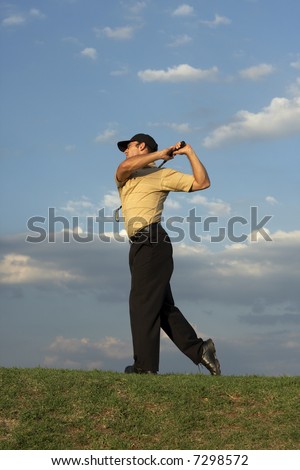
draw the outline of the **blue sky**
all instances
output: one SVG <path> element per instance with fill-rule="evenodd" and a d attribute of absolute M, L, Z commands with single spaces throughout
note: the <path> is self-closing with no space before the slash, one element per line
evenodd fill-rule
<path fill-rule="evenodd" d="M 176 303 L 202 337 L 214 337 L 224 374 L 255 374 L 274 375 L 299 374 L 300 347 L 299 308 L 299 244 L 300 239 L 299 210 L 300 86 L 299 4 L 298 0 L 194 0 L 185 2 L 149 0 L 45 0 L 37 2 L 24 0 L 0 3 L 1 117 L 1 203 L 1 237 L 0 280 L 1 284 L 0 365 L 30 367 L 36 366 L 115 370 L 120 371 L 131 362 L 131 342 L 127 301 L 130 281 L 127 263 L 128 243 L 115 237 L 116 224 L 104 223 L 105 236 L 100 234 L 96 219 L 100 210 L 109 218 L 120 203 L 114 183 L 114 172 L 122 157 L 115 144 L 141 131 L 153 135 L 161 149 L 183 139 L 191 144 L 207 168 L 212 184 L 207 191 L 190 194 L 171 194 L 166 204 L 164 218 L 174 240 L 175 271 L 172 284 Z M 198 372 L 196 367 L 161 336 L 161 372 Z M 190 172 L 189 164 L 183 156 L 167 164 L 183 172 Z M 54 232 L 50 238 L 51 214 L 59 218 L 54 224 Z M 192 213 L 197 220 L 192 227 L 189 221 Z M 123 223 L 117 228 L 125 238 Z M 41 233 L 45 234 L 44 241 L 37 241 Z"/>

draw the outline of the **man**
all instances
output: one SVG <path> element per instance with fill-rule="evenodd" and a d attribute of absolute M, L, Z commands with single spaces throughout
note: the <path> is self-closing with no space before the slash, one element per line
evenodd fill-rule
<path fill-rule="evenodd" d="M 129 258 L 131 277 L 131 286 L 129 302 L 134 359 L 134 364 L 125 368 L 125 373 L 157 373 L 159 366 L 160 330 L 161 327 L 179 349 L 195 363 L 204 365 L 212 375 L 221 375 L 220 366 L 213 341 L 209 339 L 205 341 L 197 336 L 194 330 L 174 303 L 170 283 L 173 267 L 172 246 L 168 235 L 160 224 L 164 201 L 170 191 L 180 191 L 191 192 L 206 189 L 211 185 L 205 168 L 190 145 L 186 144 L 182 149 L 180 142 L 173 146 L 158 151 L 158 146 L 154 139 L 146 134 L 137 134 L 129 140 L 118 142 L 118 147 L 125 155 L 125 159 L 118 167 L 116 173 L 116 182 L 120 195 L 126 230 L 131 244 Z M 192 176 L 170 169 L 156 167 L 155 161 L 162 159 L 168 161 L 179 155 L 186 154 L 192 169 Z"/>

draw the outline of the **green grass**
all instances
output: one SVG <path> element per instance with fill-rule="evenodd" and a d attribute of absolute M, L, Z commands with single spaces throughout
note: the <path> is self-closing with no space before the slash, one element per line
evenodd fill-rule
<path fill-rule="evenodd" d="M 299 449 L 300 439 L 300 377 L 276 377 L 238 376 L 213 377 L 206 375 L 183 375 L 177 374 L 150 376 L 98 371 L 81 371 L 42 369 L 15 369 L 1 368 L 0 373 L 0 449 L 154 449 L 248 449 Z"/>

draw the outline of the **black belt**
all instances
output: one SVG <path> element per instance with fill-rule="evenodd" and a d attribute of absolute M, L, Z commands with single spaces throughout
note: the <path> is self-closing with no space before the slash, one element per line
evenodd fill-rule
<path fill-rule="evenodd" d="M 136 242 L 140 242 L 142 239 L 143 235 L 146 236 L 148 235 L 159 226 L 161 225 L 159 224 L 161 223 L 157 222 L 144 227 L 135 233 L 133 236 L 129 237 L 129 241 L 132 243 Z"/>

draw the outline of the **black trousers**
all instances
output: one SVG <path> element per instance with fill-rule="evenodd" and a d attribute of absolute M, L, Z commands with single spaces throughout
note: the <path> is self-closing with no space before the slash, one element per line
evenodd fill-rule
<path fill-rule="evenodd" d="M 175 305 L 170 285 L 170 281 L 173 270 L 173 252 L 171 243 L 167 234 L 159 223 L 148 227 L 148 232 L 141 231 L 131 242 L 129 257 L 129 263 L 131 274 L 131 286 L 129 302 L 131 328 L 133 344 L 134 362 L 135 367 L 144 370 L 156 372 L 159 368 L 160 330 L 161 327 L 179 349 L 197 365 L 201 360 L 203 339 L 198 338 L 194 329 Z"/>

